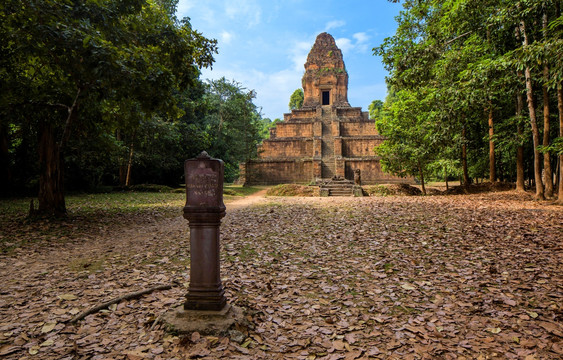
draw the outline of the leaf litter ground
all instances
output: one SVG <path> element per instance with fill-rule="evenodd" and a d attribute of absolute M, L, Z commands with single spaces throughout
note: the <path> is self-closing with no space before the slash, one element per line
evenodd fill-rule
<path fill-rule="evenodd" d="M 188 281 L 189 247 L 188 223 L 181 216 L 123 215 L 119 221 L 64 224 L 64 240 L 53 240 L 47 228 L 21 226 L 19 236 L 41 237 L 0 257 L 0 354 L 9 359 L 369 359 L 557 359 L 563 356 L 563 213 L 561 208 L 530 200 L 513 192 L 462 196 L 338 198 L 287 198 L 269 197 L 245 207 L 232 207 L 222 225 L 222 275 L 229 302 L 245 309 L 251 327 L 239 327 L 224 338 L 194 333 L 183 338 L 165 333 L 158 321 L 159 315 L 182 303 Z M 170 290 L 154 292 L 138 299 L 120 302 L 73 325 L 68 321 L 80 312 L 115 297 L 161 284 L 177 284 Z"/>

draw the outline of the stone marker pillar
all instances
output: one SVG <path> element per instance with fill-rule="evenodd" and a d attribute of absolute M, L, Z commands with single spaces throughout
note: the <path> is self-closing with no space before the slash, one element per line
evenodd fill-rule
<path fill-rule="evenodd" d="M 354 180 L 353 193 L 355 197 L 362 197 L 363 195 L 363 190 L 361 186 L 361 170 L 359 169 L 355 169 L 354 172 Z"/>
<path fill-rule="evenodd" d="M 220 247 L 219 243 L 221 218 L 225 216 L 226 207 L 223 202 L 223 187 L 224 165 L 222 160 L 212 158 L 204 151 L 194 159 L 185 160 L 186 198 L 186 204 L 183 210 L 185 219 L 189 220 L 190 232 L 190 255 L 191 259 L 190 272 L 190 282 L 184 305 L 184 310 L 200 310 L 221 311 L 226 305 L 226 299 L 220 277 Z"/>

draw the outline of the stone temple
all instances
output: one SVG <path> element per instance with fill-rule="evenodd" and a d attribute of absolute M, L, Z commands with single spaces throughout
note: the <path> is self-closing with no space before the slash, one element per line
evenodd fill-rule
<path fill-rule="evenodd" d="M 342 178 L 353 180 L 355 170 L 360 170 L 362 184 L 390 183 L 405 182 L 404 179 L 382 172 L 379 160 L 373 149 L 383 141 L 383 137 L 378 134 L 374 123 L 360 107 L 351 107 L 348 101 L 348 76 L 341 51 L 336 45 L 334 38 L 329 33 L 321 33 L 317 38 L 307 58 L 302 84 L 304 92 L 304 101 L 301 109 L 295 109 L 284 115 L 284 119 L 271 129 L 269 138 L 258 146 L 258 158 L 241 164 L 239 183 L 250 185 L 255 184 L 306 183 L 325 179 Z"/>

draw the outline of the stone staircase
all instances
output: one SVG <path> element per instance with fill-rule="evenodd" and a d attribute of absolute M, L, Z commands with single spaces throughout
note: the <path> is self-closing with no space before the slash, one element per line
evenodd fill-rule
<path fill-rule="evenodd" d="M 321 150 L 322 154 L 321 159 L 322 161 L 321 166 L 321 170 L 322 178 L 329 179 L 333 178 L 335 175 L 334 143 L 334 138 L 332 135 L 330 127 L 330 122 L 323 121 L 322 128 L 322 146 Z"/>
<path fill-rule="evenodd" d="M 354 196 L 354 185 L 353 181 L 344 179 L 324 179 L 316 181 L 320 189 L 321 196 Z"/>
<path fill-rule="evenodd" d="M 334 156 L 328 157 L 324 157 L 323 155 L 321 162 L 321 169 L 323 178 L 327 178 L 329 179 L 335 176 L 335 163 Z"/>

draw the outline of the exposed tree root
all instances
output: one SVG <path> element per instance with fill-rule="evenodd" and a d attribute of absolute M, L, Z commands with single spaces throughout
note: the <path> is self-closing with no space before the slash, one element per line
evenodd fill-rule
<path fill-rule="evenodd" d="M 75 323 L 83 319 L 87 316 L 97 312 L 106 308 L 123 300 L 135 299 L 147 294 L 151 293 L 155 291 L 171 289 L 173 285 L 160 285 L 151 288 L 130 293 L 123 295 L 93 307 L 81 313 L 80 313 L 70 320 L 70 323 Z"/>

